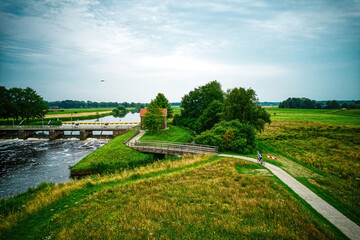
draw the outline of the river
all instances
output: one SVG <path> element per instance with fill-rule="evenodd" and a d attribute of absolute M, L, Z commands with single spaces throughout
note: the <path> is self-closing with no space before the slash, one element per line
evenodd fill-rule
<path fill-rule="evenodd" d="M 52 141 L 45 139 L 30 138 L 26 140 L 13 139 L 7 140 L 0 140 L 0 198 L 9 197 L 19 193 L 25 192 L 30 187 L 35 187 L 42 182 L 51 182 L 55 183 L 64 182 L 71 180 L 69 166 L 73 166 L 84 157 L 97 149 L 110 140 L 106 139 L 99 139 L 89 138 L 85 141 L 81 141 L 77 138 L 65 139 L 60 139 Z M 123 118 L 116 118 L 109 116 L 96 120 L 104 122 L 111 121 L 117 122 L 124 121 L 140 121 L 139 113 L 129 113 Z M 93 120 L 82 120 L 85 121 L 95 121 Z"/>

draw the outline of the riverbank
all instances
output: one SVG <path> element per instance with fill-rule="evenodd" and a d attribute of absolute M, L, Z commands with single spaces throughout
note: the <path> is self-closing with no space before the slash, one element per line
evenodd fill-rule
<path fill-rule="evenodd" d="M 116 137 L 106 144 L 97 150 L 88 155 L 80 161 L 74 166 L 70 168 L 72 177 L 79 177 L 91 174 L 98 174 L 113 173 L 116 171 L 121 171 L 126 169 L 130 169 L 141 166 L 145 165 L 154 161 L 153 155 L 141 153 L 129 147 L 124 144 L 124 140 L 131 135 L 137 131 L 133 130 L 121 135 Z"/>

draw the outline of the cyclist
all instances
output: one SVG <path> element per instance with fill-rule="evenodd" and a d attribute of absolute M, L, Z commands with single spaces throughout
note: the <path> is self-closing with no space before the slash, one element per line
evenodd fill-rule
<path fill-rule="evenodd" d="M 258 163 L 262 164 L 260 165 L 264 165 L 264 164 L 261 153 L 259 151 L 257 152 L 258 158 L 257 156 Z"/>

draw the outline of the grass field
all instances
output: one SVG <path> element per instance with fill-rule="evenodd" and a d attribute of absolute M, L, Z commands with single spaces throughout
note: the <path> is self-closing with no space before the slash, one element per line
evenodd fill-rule
<path fill-rule="evenodd" d="M 131 135 L 136 130 L 132 130 L 122 135 L 116 137 L 106 144 L 97 150 L 88 155 L 71 168 L 71 174 L 74 176 L 102 173 L 109 173 L 126 169 L 130 169 L 136 167 L 150 163 L 154 161 L 153 155 L 149 154 L 145 154 L 137 151 L 127 146 L 123 143 L 124 139 Z"/>
<path fill-rule="evenodd" d="M 190 130 L 185 129 L 177 126 L 169 125 L 168 124 L 169 129 L 165 130 L 160 130 L 152 132 L 146 132 L 146 134 L 140 139 L 143 140 L 156 140 L 163 141 L 180 142 L 184 142 L 188 143 L 192 141 L 194 137 L 194 133 Z"/>
<path fill-rule="evenodd" d="M 241 160 L 199 155 L 197 156 L 186 156 L 181 160 L 156 162 L 144 167 L 102 177 L 95 175 L 89 178 L 58 185 L 43 185 L 41 189 L 26 193 L 25 201 L 19 196 L 0 202 L 1 215 L 0 220 L 0 239 L 151 239 L 344 239 L 343 235 L 334 229 L 306 207 L 269 172 L 258 165 Z"/>
<path fill-rule="evenodd" d="M 179 106 L 172 106 L 173 112 L 174 115 L 182 113 L 181 112 L 181 107 Z"/>
<path fill-rule="evenodd" d="M 287 109 L 269 109 L 268 111 L 276 114 L 272 114 L 272 125 L 267 125 L 264 132 L 258 135 L 258 148 L 262 153 L 279 158 L 278 163 L 282 165 L 281 167 L 295 177 L 301 182 L 358 224 L 360 224 L 360 143 L 359 110 L 347 111 L 313 110 Z"/>
<path fill-rule="evenodd" d="M 314 109 L 292 109 L 270 108 L 266 108 L 267 112 L 271 114 L 271 121 L 277 120 L 290 121 L 307 121 L 311 122 L 329 124 L 331 125 L 358 126 L 360 125 L 360 110 L 336 110 Z"/>

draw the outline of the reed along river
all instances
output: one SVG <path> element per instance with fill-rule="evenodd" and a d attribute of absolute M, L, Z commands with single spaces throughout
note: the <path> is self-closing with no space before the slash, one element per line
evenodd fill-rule
<path fill-rule="evenodd" d="M 105 139 L 94 139 L 90 138 L 84 141 L 76 139 L 62 139 L 51 141 L 44 139 L 36 139 L 20 140 L 16 139 L 10 140 L 0 140 L 0 198 L 9 197 L 16 194 L 24 192 L 30 187 L 35 187 L 42 182 L 52 182 L 54 183 L 65 182 L 71 179 L 69 167 L 74 165 L 84 157 L 109 141 Z"/>

